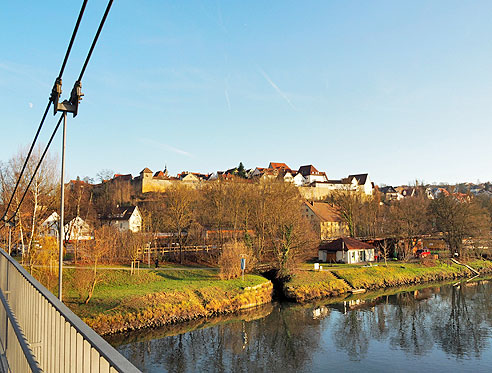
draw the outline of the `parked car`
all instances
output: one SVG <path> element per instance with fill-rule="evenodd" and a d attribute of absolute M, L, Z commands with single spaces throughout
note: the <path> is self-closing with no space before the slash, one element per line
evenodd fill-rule
<path fill-rule="evenodd" d="M 423 258 L 427 257 L 431 255 L 431 252 L 427 250 L 422 249 L 418 249 L 420 250 L 417 250 L 415 255 L 419 258 Z"/>

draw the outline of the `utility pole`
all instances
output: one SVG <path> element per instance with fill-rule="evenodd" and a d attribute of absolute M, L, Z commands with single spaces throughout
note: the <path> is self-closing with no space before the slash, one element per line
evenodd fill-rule
<path fill-rule="evenodd" d="M 74 118 L 77 115 L 78 107 L 83 95 L 81 91 L 81 81 L 76 81 L 70 95 L 70 99 L 59 102 L 62 91 L 62 79 L 58 77 L 52 90 L 51 99 L 54 105 L 54 115 L 59 111 L 63 112 L 62 158 L 61 164 L 60 197 L 60 206 L 59 237 L 59 279 L 58 298 L 62 302 L 63 256 L 64 230 L 64 185 L 66 142 L 66 126 L 67 112 L 72 113 Z"/>

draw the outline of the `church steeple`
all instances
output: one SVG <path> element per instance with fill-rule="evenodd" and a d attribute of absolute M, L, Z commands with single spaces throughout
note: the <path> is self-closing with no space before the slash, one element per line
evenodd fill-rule
<path fill-rule="evenodd" d="M 163 172 L 165 176 L 168 176 L 167 164 L 166 163 L 165 168 Z"/>

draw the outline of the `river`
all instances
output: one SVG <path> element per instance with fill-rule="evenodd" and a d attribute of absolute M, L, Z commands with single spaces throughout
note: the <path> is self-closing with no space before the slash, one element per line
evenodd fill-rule
<path fill-rule="evenodd" d="M 376 372 L 452 372 L 492 372 L 492 283 L 489 279 L 473 282 L 389 290 L 336 300 L 331 299 L 303 305 L 282 302 L 272 304 L 239 314 L 198 321 L 162 328 L 109 337 L 108 341 L 143 372 L 296 372 L 353 371 Z"/>

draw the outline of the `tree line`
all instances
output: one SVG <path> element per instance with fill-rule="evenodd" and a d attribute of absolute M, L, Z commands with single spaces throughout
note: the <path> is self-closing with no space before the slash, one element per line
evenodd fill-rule
<path fill-rule="evenodd" d="M 372 197 L 367 197 L 360 194 L 347 191 L 335 191 L 325 201 L 334 204 L 339 210 L 340 217 L 347 225 L 350 236 L 367 239 L 372 238 L 393 238 L 400 241 L 398 249 L 404 259 L 412 255 L 411 240 L 422 236 L 435 235 L 442 238 L 449 250 L 451 255 L 457 254 L 463 256 L 470 253 L 465 252 L 465 240 L 470 239 L 480 239 L 486 246 L 491 244 L 492 199 L 486 196 L 476 197 L 470 194 L 464 195 L 446 191 L 441 193 L 435 199 L 430 199 L 426 196 L 424 187 L 416 187 L 415 195 L 398 200 L 384 200 L 381 195 L 377 193 Z"/>
<path fill-rule="evenodd" d="M 299 260 L 315 256 L 319 240 L 315 228 L 301 216 L 302 198 L 294 185 L 276 179 L 257 181 L 247 180 L 239 176 L 230 180 L 218 180 L 205 183 L 195 189 L 182 184 L 170 186 L 164 193 L 137 193 L 128 182 L 115 180 L 104 182 L 111 176 L 109 171 L 102 171 L 99 176 L 102 183 L 94 185 L 79 179 L 66 185 L 65 204 L 66 222 L 79 216 L 94 229 L 95 241 L 89 245 L 99 248 L 93 252 L 88 248 L 75 246 L 75 260 L 88 261 L 101 261 L 136 260 L 137 250 L 157 237 L 157 233 L 171 232 L 173 242 L 179 249 L 179 261 L 184 262 L 184 246 L 211 244 L 227 252 L 249 257 L 248 262 L 270 263 L 281 276 L 287 275 Z M 337 207 L 342 220 L 347 224 L 350 236 L 361 238 L 395 238 L 402 242 L 400 250 L 405 258 L 411 254 L 410 239 L 425 235 L 440 233 L 452 253 L 465 254 L 463 241 L 470 237 L 490 238 L 492 207 L 492 199 L 487 197 L 459 196 L 446 192 L 431 201 L 427 198 L 423 187 L 416 187 L 415 196 L 396 201 L 387 201 L 378 193 L 370 197 L 351 191 L 335 191 L 325 200 Z M 59 209 L 59 183 L 56 158 L 49 156 L 45 159 L 28 192 L 23 204 L 19 208 L 20 198 L 25 189 L 39 158 L 40 151 L 35 151 L 12 201 L 11 212 L 19 207 L 17 224 L 12 233 L 16 247 L 22 246 L 28 254 L 38 246 L 42 231 L 41 223 L 54 211 Z M 120 205 L 138 205 L 143 217 L 143 233 L 138 235 L 120 233 L 115 230 L 105 231 L 99 217 L 110 214 Z M 0 207 L 4 210 L 11 196 L 23 162 L 25 152 L 21 151 L 5 163 L 0 163 Z M 8 232 L 4 227 L 0 233 L 5 242 Z M 95 251 L 105 253 L 98 259 L 94 259 Z M 107 250 L 98 245 L 98 240 L 106 243 Z M 113 241 L 100 237 L 115 236 Z"/>

